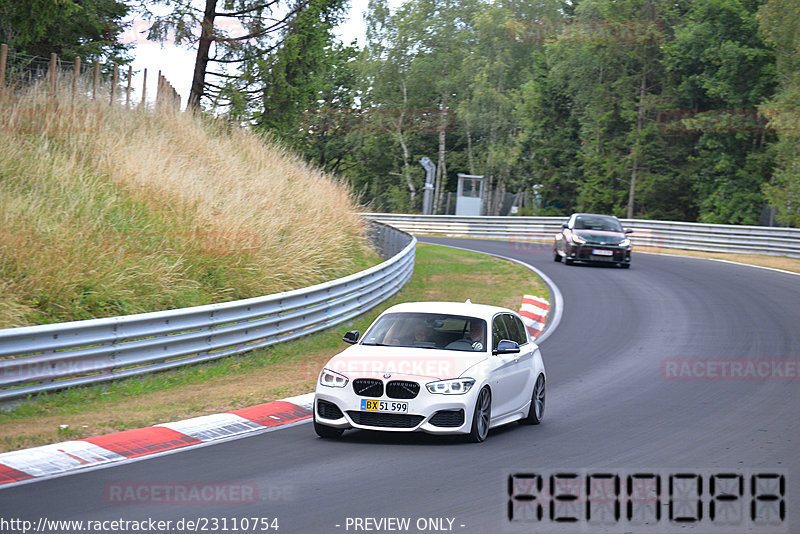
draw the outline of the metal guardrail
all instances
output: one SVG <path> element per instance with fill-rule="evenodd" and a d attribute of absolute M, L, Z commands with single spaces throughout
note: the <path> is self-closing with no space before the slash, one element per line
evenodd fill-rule
<path fill-rule="evenodd" d="M 396 293 L 413 274 L 416 238 L 383 224 L 372 222 L 368 225 L 370 236 L 384 257 L 391 257 L 377 266 L 343 278 L 302 289 L 238 301 L 174 310 L 73 322 L 6 329 L 0 330 L 0 359 L 0 384 L 0 400 L 14 399 L 41 392 L 114 380 L 211 360 L 289 340 L 336 325 L 365 312 Z"/>
<path fill-rule="evenodd" d="M 624 226 L 634 229 L 631 239 L 635 245 L 665 248 L 676 248 L 701 251 L 777 255 L 800 258 L 800 229 L 658 221 L 633 219 L 620 219 Z M 482 216 L 465 217 L 442 215 L 421 215 L 365 213 L 366 218 L 388 224 L 412 234 L 454 237 L 488 238 L 521 241 L 543 241 L 551 245 L 553 237 L 559 230 L 566 217 L 504 217 Z"/>

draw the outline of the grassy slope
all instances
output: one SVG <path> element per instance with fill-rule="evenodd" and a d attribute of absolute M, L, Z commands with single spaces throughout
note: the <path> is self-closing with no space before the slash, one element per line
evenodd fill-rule
<path fill-rule="evenodd" d="M 13 102 L 0 103 L 0 314 L 0 328 L 169 309 L 262 295 L 313 284 L 353 273 L 378 261 L 363 239 L 355 198 L 344 184 L 312 168 L 278 146 L 251 133 L 187 115 L 127 109 L 83 101 L 54 103 L 33 93 Z"/>
<path fill-rule="evenodd" d="M 418 300 L 442 300 L 461 301 L 469 298 L 474 302 L 495 304 L 518 309 L 523 294 L 547 295 L 546 290 L 535 275 L 522 266 L 483 255 L 439 247 L 419 245 L 414 276 L 398 295 L 352 322 L 302 339 L 217 362 L 114 383 L 104 387 L 89 387 L 49 395 L 4 413 L 0 427 L 0 452 L 111 432 L 234 409 L 284 397 L 312 391 L 321 367 L 328 358 L 344 348 L 341 338 L 343 332 L 350 329 L 364 330 L 375 317 L 388 306 L 398 302 Z"/>

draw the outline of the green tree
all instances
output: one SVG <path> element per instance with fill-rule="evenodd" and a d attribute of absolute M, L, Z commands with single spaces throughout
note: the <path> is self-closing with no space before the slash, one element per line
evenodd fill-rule
<path fill-rule="evenodd" d="M 118 38 L 124 29 L 123 21 L 130 9 L 126 2 L 115 0 L 0 0 L 0 42 L 7 43 L 15 52 L 36 56 L 49 57 L 51 53 L 57 53 L 62 59 L 69 60 L 79 57 L 88 60 L 102 60 L 123 63 L 128 61 L 127 46 L 119 42 Z"/>
<path fill-rule="evenodd" d="M 778 91 L 773 97 L 762 105 L 761 110 L 770 119 L 770 125 L 777 131 L 778 141 L 775 146 L 776 162 L 776 169 L 772 180 L 764 185 L 764 193 L 773 209 L 777 212 L 777 218 L 780 223 L 796 227 L 800 226 L 800 11 L 796 2 L 788 0 L 768 0 L 758 12 L 760 29 L 765 39 L 775 48 L 777 61 Z"/>
<path fill-rule="evenodd" d="M 759 35 L 756 14 L 759 2 L 735 0 L 707 0 L 691 4 L 683 23 L 676 28 L 674 40 L 666 46 L 665 58 L 670 74 L 675 78 L 678 104 L 682 109 L 693 112 L 714 112 L 695 120 L 694 146 L 689 159 L 690 166 L 686 170 L 691 174 L 700 221 L 713 223 L 757 224 L 766 201 L 761 187 L 770 180 L 773 158 L 769 145 L 773 138 L 770 133 L 739 126 L 738 118 L 754 114 L 758 105 L 771 95 L 775 90 L 774 53 Z M 718 118 L 727 114 L 732 120 L 721 125 Z"/>

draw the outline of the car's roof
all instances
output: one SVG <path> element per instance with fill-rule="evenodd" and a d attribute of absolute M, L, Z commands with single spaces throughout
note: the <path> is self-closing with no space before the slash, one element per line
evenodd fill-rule
<path fill-rule="evenodd" d="M 575 213 L 571 215 L 574 216 L 584 216 L 601 217 L 612 218 L 617 219 L 617 217 L 612 215 L 601 214 L 589 213 L 584 213 L 580 212 L 582 213 Z"/>
<path fill-rule="evenodd" d="M 387 309 L 384 313 L 407 313 L 411 312 L 422 313 L 431 313 L 457 315 L 490 319 L 497 313 L 513 311 L 506 308 L 495 306 L 465 302 L 408 302 L 395 305 Z"/>

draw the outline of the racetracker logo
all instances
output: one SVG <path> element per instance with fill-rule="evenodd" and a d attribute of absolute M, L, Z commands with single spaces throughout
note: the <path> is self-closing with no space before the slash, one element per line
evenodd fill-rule
<path fill-rule="evenodd" d="M 529 21 L 519 20 L 512 22 L 509 26 L 510 35 L 512 40 L 519 43 L 554 42 L 577 43 L 649 43 L 658 42 L 663 39 L 663 26 L 659 21 L 649 20 L 539 20 Z"/>
<path fill-rule="evenodd" d="M 145 504 L 152 505 L 232 505 L 251 504 L 258 501 L 258 486 L 253 483 L 218 483 L 196 482 L 121 482 L 106 484 L 104 491 L 105 501 L 110 504 L 137 505 Z"/>
<path fill-rule="evenodd" d="M 369 373 L 382 374 L 387 373 L 425 376 L 430 377 L 450 377 L 455 376 L 456 365 L 453 359 L 445 357 L 400 357 L 394 358 L 389 356 L 378 358 L 368 359 L 356 357 L 348 357 L 340 356 L 326 366 L 332 370 L 345 375 Z"/>
<path fill-rule="evenodd" d="M 303 114 L 301 128 L 308 133 L 317 134 L 321 133 L 374 132 L 403 133 L 433 133 L 452 130 L 456 125 L 456 115 L 454 110 L 433 108 L 423 109 L 376 108 L 322 108 L 306 110 Z"/>
<path fill-rule="evenodd" d="M 800 380 L 800 359 L 726 359 L 675 358 L 661 360 L 661 377 L 667 380 L 716 380 L 725 381 L 748 380 Z"/>
<path fill-rule="evenodd" d="M 27 134 L 36 134 L 40 133 L 57 134 L 87 132 L 98 132 L 101 123 L 102 115 L 98 110 L 79 108 L 57 108 L 33 107 L 31 108 L 12 108 L 0 112 L 0 131 Z"/>
<path fill-rule="evenodd" d="M 729 133 L 733 132 L 750 133 L 764 132 L 772 129 L 767 118 L 757 110 L 735 109 L 731 110 L 670 110 L 659 113 L 658 122 L 661 129 L 666 132 L 697 133 Z"/>

